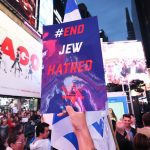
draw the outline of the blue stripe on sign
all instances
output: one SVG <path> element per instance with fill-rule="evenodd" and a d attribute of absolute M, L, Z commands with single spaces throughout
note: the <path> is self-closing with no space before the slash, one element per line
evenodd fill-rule
<path fill-rule="evenodd" d="M 61 117 L 58 117 L 57 114 L 54 114 L 53 119 L 53 124 L 57 123 L 58 122 L 68 116 L 69 115 L 65 115 Z"/>
<path fill-rule="evenodd" d="M 99 134 L 103 137 L 103 135 L 104 123 L 102 119 L 101 118 L 99 123 L 97 122 L 96 122 L 92 124 L 93 126 Z"/>
<path fill-rule="evenodd" d="M 67 140 L 73 144 L 76 150 L 79 150 L 77 139 L 74 133 L 72 132 L 70 133 L 69 133 L 64 136 Z"/>
<path fill-rule="evenodd" d="M 66 9 L 65 10 L 65 14 L 69 13 L 76 9 L 78 9 L 76 2 L 73 0 L 67 0 Z"/>

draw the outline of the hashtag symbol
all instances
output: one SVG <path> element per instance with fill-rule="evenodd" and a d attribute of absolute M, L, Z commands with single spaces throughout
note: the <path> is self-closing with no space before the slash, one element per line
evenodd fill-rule
<path fill-rule="evenodd" d="M 55 32 L 55 38 L 60 37 L 62 34 L 63 36 L 63 28 L 59 29 Z"/>

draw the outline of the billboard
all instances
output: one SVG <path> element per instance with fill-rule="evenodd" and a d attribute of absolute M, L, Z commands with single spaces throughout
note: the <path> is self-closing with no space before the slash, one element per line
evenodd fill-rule
<path fill-rule="evenodd" d="M 106 91 L 104 75 L 103 64 L 101 51 L 99 39 L 99 33 L 97 19 L 96 17 L 91 18 L 70 22 L 61 24 L 57 24 L 52 26 L 44 26 L 43 31 L 44 31 L 43 38 L 43 59 L 42 82 L 41 111 L 44 113 L 53 113 L 60 112 L 64 109 L 66 105 L 71 105 L 79 111 L 83 111 L 104 110 L 106 101 Z"/>
<path fill-rule="evenodd" d="M 142 43 L 137 41 L 130 41 L 132 42 L 126 41 L 122 42 L 120 42 L 104 43 L 102 45 L 102 50 L 103 58 L 105 71 L 105 75 L 106 83 L 108 83 L 123 84 L 121 83 L 127 84 L 131 81 L 135 79 L 143 80 L 145 83 L 149 83 L 149 79 L 147 70 L 146 66 L 146 62 L 143 49 Z"/>
<path fill-rule="evenodd" d="M 7 1 L 3 3 L 5 4 L 9 4 L 8 5 L 9 8 L 10 6 L 27 21 L 31 26 L 35 27 L 36 23 L 37 12 L 38 0 L 4 0 Z"/>
<path fill-rule="evenodd" d="M 13 21 L 5 14 L 1 11 L 0 12 L 0 20 L 4 20 L 0 23 L 0 77 L 0 94 L 5 95 L 21 96 L 30 97 L 40 97 L 41 95 L 41 75 L 42 53 L 42 44 L 39 42 Z"/>

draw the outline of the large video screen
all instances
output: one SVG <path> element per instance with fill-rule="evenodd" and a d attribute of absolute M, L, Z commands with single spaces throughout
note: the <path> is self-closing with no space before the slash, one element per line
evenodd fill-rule
<path fill-rule="evenodd" d="M 121 42 L 107 43 L 103 43 L 102 46 L 103 59 L 104 63 L 105 75 L 106 83 L 122 84 L 126 84 L 131 81 L 135 79 L 143 80 L 146 84 L 149 80 L 148 73 L 147 71 L 146 62 L 144 54 L 143 47 L 141 42 L 133 41 L 131 42 Z"/>
<path fill-rule="evenodd" d="M 20 14 L 24 19 L 25 17 L 25 19 L 31 26 L 35 27 L 36 23 L 36 14 L 37 10 L 36 12 L 37 8 L 36 10 L 38 4 L 38 0 L 6 0 L 9 5 L 12 6 L 13 9 L 17 11 L 16 12 Z"/>

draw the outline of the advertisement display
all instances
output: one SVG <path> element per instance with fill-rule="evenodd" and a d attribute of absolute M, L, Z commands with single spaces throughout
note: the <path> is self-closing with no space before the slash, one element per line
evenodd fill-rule
<path fill-rule="evenodd" d="M 38 2 L 38 0 L 6 0 L 5 4 L 6 3 L 7 3 L 21 15 L 31 26 L 35 27 L 36 21 L 36 10 Z"/>
<path fill-rule="evenodd" d="M 108 107 L 112 109 L 114 112 L 117 118 L 117 120 L 120 120 L 122 118 L 123 114 L 128 114 L 129 112 L 127 99 L 127 95 L 125 93 L 121 92 L 109 92 L 107 93 L 108 101 Z"/>
<path fill-rule="evenodd" d="M 96 17 L 91 18 L 50 26 L 44 26 L 43 31 L 44 31 L 43 38 L 43 60 L 42 83 L 42 92 L 41 111 L 44 113 L 53 113 L 60 112 L 64 110 L 66 105 L 71 105 L 79 111 L 83 111 L 104 110 L 106 101 L 107 101 L 104 74 L 103 64 L 100 44 L 99 39 L 99 33 L 97 19 Z"/>
<path fill-rule="evenodd" d="M 146 65 L 146 61 L 145 59 L 143 47 L 141 42 L 136 41 L 126 42 L 125 41 L 123 42 L 103 43 L 102 46 L 103 62 L 104 60 L 105 75 L 106 83 L 124 84 L 128 84 L 128 82 L 129 82 L 136 79 L 142 80 L 146 83 L 149 83 L 149 79 L 147 70 Z"/>
<path fill-rule="evenodd" d="M 32 97 L 36 97 L 40 98 L 41 94 L 41 75 L 42 53 L 42 44 L 39 42 L 13 21 L 5 14 L 1 11 L 0 12 L 0 20 L 4 20 L 0 22 L 0 78 L 0 94 L 5 95 L 19 96 Z"/>

